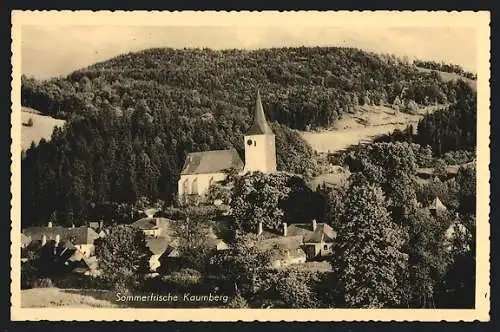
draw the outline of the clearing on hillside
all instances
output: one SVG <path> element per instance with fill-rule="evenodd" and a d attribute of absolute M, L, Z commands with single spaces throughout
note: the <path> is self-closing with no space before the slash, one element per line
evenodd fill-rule
<path fill-rule="evenodd" d="M 22 119 L 21 140 L 22 148 L 25 152 L 29 147 L 33 141 L 37 145 L 42 138 L 49 140 L 55 127 L 62 127 L 65 122 L 64 120 L 56 119 L 49 116 L 43 115 L 39 112 L 33 109 L 22 106 L 21 119 Z M 31 126 L 28 124 L 31 122 Z"/>
<path fill-rule="evenodd" d="M 446 107 L 446 105 L 436 105 L 419 109 L 415 114 L 411 114 L 395 111 L 394 109 L 384 106 L 359 106 L 357 111 L 353 114 L 346 114 L 333 125 L 331 129 L 317 132 L 300 132 L 301 136 L 309 143 L 314 150 L 320 153 L 337 152 L 345 149 L 351 146 L 370 141 L 375 137 L 392 132 L 396 129 L 403 130 L 410 124 L 415 127 L 424 114 L 433 112 L 439 109 Z"/>

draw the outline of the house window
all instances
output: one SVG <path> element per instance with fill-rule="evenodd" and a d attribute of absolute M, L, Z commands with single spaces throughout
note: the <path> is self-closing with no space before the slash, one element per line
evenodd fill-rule
<path fill-rule="evenodd" d="M 253 144 L 254 142 L 254 146 L 256 146 L 256 141 L 254 140 Z"/>
<path fill-rule="evenodd" d="M 325 244 L 324 246 L 324 250 L 328 250 L 328 245 Z"/>
<path fill-rule="evenodd" d="M 197 178 L 195 178 L 192 183 L 191 190 L 191 194 L 198 194 L 198 183 Z"/>
<path fill-rule="evenodd" d="M 247 143 L 250 147 L 252 145 L 252 141 L 250 138 L 248 141 L 247 139 Z"/>

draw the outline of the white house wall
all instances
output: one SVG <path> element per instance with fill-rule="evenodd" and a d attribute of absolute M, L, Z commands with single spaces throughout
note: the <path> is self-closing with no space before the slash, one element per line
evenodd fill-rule
<path fill-rule="evenodd" d="M 94 244 L 78 244 L 80 245 L 75 245 L 75 246 L 84 256 L 89 257 L 93 256 L 94 254 L 95 248 Z"/>

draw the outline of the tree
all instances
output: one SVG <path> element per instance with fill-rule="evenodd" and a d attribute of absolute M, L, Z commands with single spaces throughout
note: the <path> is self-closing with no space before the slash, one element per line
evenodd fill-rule
<path fill-rule="evenodd" d="M 386 208 L 386 202 L 382 190 L 373 184 L 364 183 L 350 186 L 344 213 L 341 217 L 341 221 L 337 225 L 337 236 L 333 263 L 334 269 L 343 293 L 343 303 L 349 307 L 361 307 L 376 308 L 400 305 L 402 300 L 399 277 L 406 270 L 407 256 L 401 252 L 405 237 L 400 227 L 391 221 L 389 213 Z"/>
<path fill-rule="evenodd" d="M 174 230 L 176 238 L 178 238 L 178 247 L 184 267 L 195 269 L 203 273 L 207 270 L 207 263 L 212 252 L 213 248 L 210 248 L 207 242 L 210 226 L 214 216 L 206 213 L 196 208 L 185 209 L 186 217 L 183 222 L 177 224 L 176 229 Z"/>
<path fill-rule="evenodd" d="M 434 175 L 436 176 L 441 180 L 445 180 L 447 177 L 448 173 L 446 168 L 447 166 L 443 159 L 437 159 L 434 165 Z"/>
<path fill-rule="evenodd" d="M 247 300 L 242 296 L 240 294 L 237 294 L 228 302 L 227 307 L 230 308 L 234 308 L 238 309 L 247 308 L 249 307 Z"/>
<path fill-rule="evenodd" d="M 274 288 L 276 291 L 277 299 L 283 302 L 287 308 L 312 308 L 317 307 L 321 304 L 316 293 L 315 295 L 314 284 L 318 281 L 312 276 L 311 272 L 305 271 L 301 271 L 297 269 L 287 269 L 274 274 Z"/>
<path fill-rule="evenodd" d="M 409 240 L 405 247 L 409 257 L 409 267 L 406 281 L 404 287 L 406 300 L 409 307 L 424 308 L 435 308 L 436 304 L 435 294 L 438 286 L 447 270 L 450 263 L 450 255 L 446 247 L 446 242 L 445 235 L 446 231 L 451 224 L 452 215 L 446 213 L 437 217 L 438 220 L 434 219 L 427 211 L 417 210 L 409 216 L 408 228 L 409 236 Z"/>
<path fill-rule="evenodd" d="M 268 277 L 267 272 L 270 266 L 272 256 L 270 249 L 264 249 L 260 244 L 260 239 L 254 234 L 238 234 L 235 239 L 230 245 L 229 251 L 219 252 L 210 259 L 211 264 L 216 273 L 230 280 L 235 286 L 235 293 L 250 296 L 256 294 L 267 281 Z"/>
<path fill-rule="evenodd" d="M 119 225 L 113 228 L 112 232 L 105 237 L 98 240 L 95 251 L 99 264 L 99 268 L 102 273 L 102 278 L 106 281 L 108 285 L 117 290 L 124 291 L 132 291 L 141 287 L 141 283 L 145 274 L 149 271 L 149 250 L 143 233 L 130 226 L 123 225 Z"/>
<path fill-rule="evenodd" d="M 459 187 L 458 191 L 459 211 L 464 214 L 475 215 L 476 207 L 476 167 L 474 163 L 472 166 L 464 167 L 460 167 L 456 179 L 456 181 Z"/>
<path fill-rule="evenodd" d="M 234 217 L 239 228 L 247 232 L 257 232 L 259 223 L 262 222 L 263 226 L 272 229 L 278 230 L 282 225 L 284 214 L 281 204 L 287 197 L 290 192 L 290 188 L 285 185 L 289 176 L 282 174 L 266 174 L 259 172 L 248 173 L 236 179 L 234 185 L 231 204 Z"/>
<path fill-rule="evenodd" d="M 344 213 L 345 209 L 345 202 L 347 197 L 348 191 L 346 186 L 334 186 L 336 187 L 321 189 L 320 191 L 325 197 L 325 213 L 324 220 L 329 224 L 335 229 L 337 225 L 340 221 L 340 216 Z"/>

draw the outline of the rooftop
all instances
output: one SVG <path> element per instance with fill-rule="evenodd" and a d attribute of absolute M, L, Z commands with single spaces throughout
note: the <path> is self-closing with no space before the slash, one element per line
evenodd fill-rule
<path fill-rule="evenodd" d="M 94 242 L 99 236 L 93 229 L 85 226 L 70 228 L 59 226 L 48 227 L 46 226 L 33 226 L 25 229 L 22 233 L 27 236 L 31 237 L 32 241 L 41 241 L 44 234 L 47 241 L 55 240 L 57 235 L 59 235 L 59 240 L 66 242 L 68 241 L 75 245 L 86 244 L 93 244 Z"/>
<path fill-rule="evenodd" d="M 312 231 L 306 236 L 304 238 L 304 243 L 313 243 L 328 242 L 332 242 L 334 241 L 336 237 L 336 233 L 333 229 L 332 227 L 327 224 L 323 223 L 318 223 L 314 232 Z"/>
<path fill-rule="evenodd" d="M 252 126 L 247 131 L 246 135 L 260 135 L 267 134 L 272 135 L 273 133 L 271 128 L 267 122 L 264 112 L 259 91 L 257 91 L 257 97 L 256 101 L 254 117 Z"/>
<path fill-rule="evenodd" d="M 218 150 L 199 152 L 193 152 L 188 154 L 182 170 L 181 175 L 214 173 L 218 173 L 231 168 L 239 170 L 243 169 L 244 165 L 243 162 L 235 149 L 229 149 L 227 150 Z"/>

